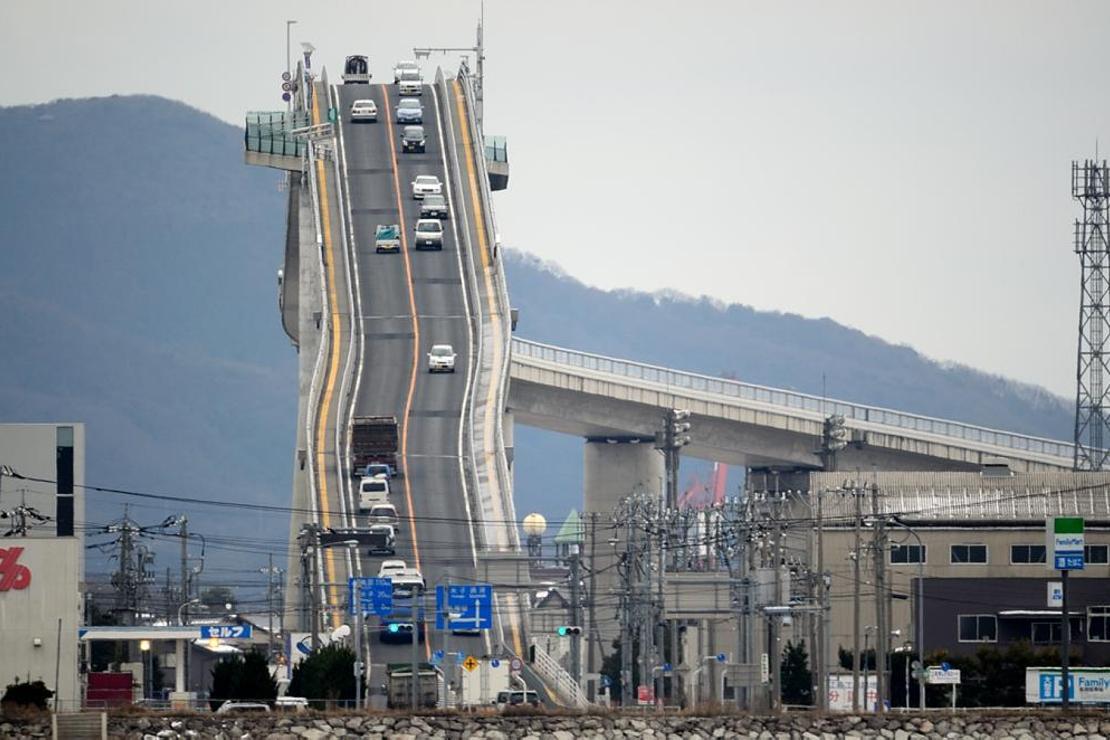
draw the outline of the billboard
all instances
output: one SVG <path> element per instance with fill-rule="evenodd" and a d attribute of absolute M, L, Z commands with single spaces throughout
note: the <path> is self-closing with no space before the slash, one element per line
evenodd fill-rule
<path fill-rule="evenodd" d="M 1070 703 L 1110 704 L 1110 668 L 1071 668 L 1069 672 L 1069 699 Z M 1061 669 L 1051 667 L 1031 667 L 1026 669 L 1026 702 L 1033 704 L 1060 703 L 1062 699 Z"/>
<path fill-rule="evenodd" d="M 853 686 L 853 674 L 830 673 L 828 677 L 827 697 L 829 711 L 851 712 L 853 708 L 852 694 Z M 874 707 L 878 699 L 878 677 L 872 674 L 866 677 L 867 698 L 865 703 L 861 694 L 859 704 L 862 711 L 869 707 Z M 864 683 L 861 675 L 861 689 Z"/>

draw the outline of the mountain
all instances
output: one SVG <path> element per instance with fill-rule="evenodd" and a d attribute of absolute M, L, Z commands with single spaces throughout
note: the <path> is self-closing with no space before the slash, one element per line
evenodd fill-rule
<path fill-rule="evenodd" d="M 296 409 L 296 357 L 279 325 L 275 273 L 282 259 L 284 212 L 280 173 L 243 166 L 241 130 L 177 102 L 146 95 L 75 100 L 0 109 L 0 132 L 8 143 L 0 189 L 0 304 L 4 361 L 0 363 L 0 419 L 11 421 L 84 421 L 87 426 L 87 480 L 98 485 L 246 503 L 288 504 Z M 1063 439 L 1070 437 L 1070 406 L 1042 389 L 927 359 L 908 347 L 892 345 L 826 319 L 810 319 L 684 296 L 593 289 L 518 250 L 507 257 L 510 292 L 521 317 L 521 337 L 820 395 L 824 381 L 829 396 Z M 541 431 L 516 429 L 517 513 L 535 509 L 558 519 L 581 501 L 581 441 Z M 208 537 L 208 578 L 250 571 L 264 562 L 265 552 L 285 553 L 288 522 L 283 517 L 190 508 L 191 529 Z M 90 493 L 89 520 L 101 524 L 118 517 L 125 499 L 139 523 L 156 523 L 182 506 Z"/>

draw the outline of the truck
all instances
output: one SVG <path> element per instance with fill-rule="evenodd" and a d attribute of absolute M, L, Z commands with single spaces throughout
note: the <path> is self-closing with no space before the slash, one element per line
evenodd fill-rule
<path fill-rule="evenodd" d="M 389 663 L 386 668 L 387 684 L 387 701 L 389 709 L 412 708 L 412 668 L 410 663 Z M 418 684 L 418 703 L 421 708 L 435 708 L 438 704 L 440 689 L 443 680 L 442 675 L 436 667 L 429 663 L 419 663 L 417 668 Z"/>
<path fill-rule="evenodd" d="M 401 243 L 400 240 L 400 227 L 396 224 L 380 224 L 376 226 L 375 237 L 375 250 L 377 253 L 390 252 L 399 252 Z"/>
<path fill-rule="evenodd" d="M 370 72 L 369 61 L 367 57 L 363 55 L 351 55 L 346 58 L 342 78 L 345 84 L 369 84 L 372 76 Z"/>
<path fill-rule="evenodd" d="M 384 464 L 389 466 L 395 477 L 402 475 L 398 462 L 398 423 L 395 416 L 357 416 L 352 419 L 350 436 L 351 470 L 352 477 L 360 477 L 369 464 Z"/>

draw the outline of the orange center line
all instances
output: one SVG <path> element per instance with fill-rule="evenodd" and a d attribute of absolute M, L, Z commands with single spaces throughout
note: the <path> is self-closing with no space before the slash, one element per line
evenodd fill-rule
<path fill-rule="evenodd" d="M 409 300 L 409 309 L 413 325 L 413 349 L 411 374 L 403 413 L 401 439 L 401 452 L 404 475 L 403 480 L 407 510 L 407 515 L 412 541 L 413 555 L 416 569 L 423 573 L 420 558 L 420 551 L 415 520 L 409 471 L 408 448 L 409 421 L 419 366 L 420 331 L 419 316 L 417 312 L 410 254 L 407 241 L 407 232 L 402 193 L 399 178 L 399 171 L 396 147 L 392 131 L 388 137 L 394 186 L 400 222 L 399 226 L 402 252 L 406 275 L 406 283 Z M 381 84 L 387 123 L 393 121 L 389 98 L 388 85 Z M 425 653 L 430 657 L 430 640 L 425 639 Z M 413 639 L 419 639 L 415 633 Z"/>

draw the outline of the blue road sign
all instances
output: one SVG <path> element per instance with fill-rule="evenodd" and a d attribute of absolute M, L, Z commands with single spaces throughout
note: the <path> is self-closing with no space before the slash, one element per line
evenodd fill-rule
<path fill-rule="evenodd" d="M 491 668 L 498 668 L 500 665 L 500 660 L 496 658 L 494 658 L 490 660 L 490 664 Z"/>
<path fill-rule="evenodd" d="M 446 623 L 450 621 L 450 630 L 492 629 L 492 586 L 487 584 L 436 586 L 436 628 L 441 630 L 449 628 Z M 448 613 L 458 614 L 460 616 L 447 620 Z"/>
<path fill-rule="evenodd" d="M 200 634 L 202 639 L 218 638 L 227 639 L 246 639 L 252 637 L 252 626 L 248 624 L 241 625 L 212 625 L 200 627 Z"/>
<path fill-rule="evenodd" d="M 941 670 L 946 672 L 951 670 L 951 668 L 950 663 L 946 662 L 942 662 L 941 665 Z"/>
<path fill-rule="evenodd" d="M 716 654 L 716 661 L 721 664 L 727 663 L 727 656 L 724 652 Z"/>
<path fill-rule="evenodd" d="M 667 662 L 662 665 L 662 671 L 665 673 L 671 673 L 673 669 L 672 663 Z"/>
<path fill-rule="evenodd" d="M 455 653 L 456 665 L 462 665 L 465 661 L 466 656 L 464 652 L 460 651 Z"/>
<path fill-rule="evenodd" d="M 435 650 L 432 654 L 430 661 L 433 665 L 439 665 L 443 662 L 445 655 L 443 650 Z"/>
<path fill-rule="evenodd" d="M 612 682 L 610 676 L 606 674 L 602 674 L 601 679 L 601 686 L 605 688 L 611 687 Z"/>
<path fill-rule="evenodd" d="M 358 607 L 356 605 L 356 594 L 363 613 L 372 612 L 380 616 L 387 616 L 393 611 L 393 603 L 392 582 L 386 578 L 367 577 L 357 578 L 348 578 L 348 612 L 353 615 Z"/>

